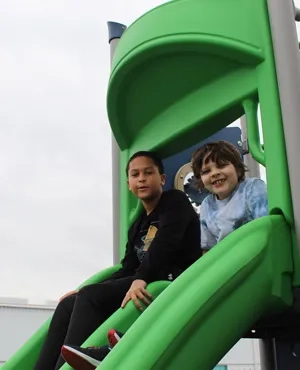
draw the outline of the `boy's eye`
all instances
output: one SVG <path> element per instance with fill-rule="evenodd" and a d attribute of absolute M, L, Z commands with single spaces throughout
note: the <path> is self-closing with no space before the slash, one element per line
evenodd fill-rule
<path fill-rule="evenodd" d="M 210 171 L 208 170 L 201 170 L 200 173 L 201 176 L 206 174 Z"/>
<path fill-rule="evenodd" d="M 138 175 L 138 173 L 134 173 L 130 175 L 133 177 L 137 177 Z"/>
<path fill-rule="evenodd" d="M 146 174 L 148 175 L 150 175 L 154 172 L 150 171 L 147 171 Z"/>

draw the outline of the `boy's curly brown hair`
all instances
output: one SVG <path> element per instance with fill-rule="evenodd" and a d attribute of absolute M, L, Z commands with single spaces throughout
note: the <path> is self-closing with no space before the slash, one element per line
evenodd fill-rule
<path fill-rule="evenodd" d="M 206 144 L 195 151 L 192 155 L 192 161 L 191 165 L 194 173 L 194 175 L 197 180 L 197 184 L 199 189 L 205 188 L 201 179 L 201 170 L 203 166 L 211 161 L 216 163 L 218 166 L 222 166 L 226 165 L 230 163 L 234 166 L 237 172 L 239 182 L 245 180 L 245 172 L 248 170 L 242 160 L 240 152 L 236 148 L 235 146 L 228 142 L 224 141 L 214 141 Z"/>

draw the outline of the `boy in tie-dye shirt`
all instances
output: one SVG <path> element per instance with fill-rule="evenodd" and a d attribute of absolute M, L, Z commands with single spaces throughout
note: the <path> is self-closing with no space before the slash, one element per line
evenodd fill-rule
<path fill-rule="evenodd" d="M 210 249 L 229 234 L 241 226 L 257 218 L 268 215 L 268 211 L 267 192 L 266 185 L 260 178 L 253 178 L 245 179 L 245 171 L 246 169 L 239 152 L 232 144 L 224 141 L 218 141 L 207 144 L 199 149 L 193 154 L 192 161 L 192 165 L 195 176 L 198 181 L 199 188 L 205 188 L 211 192 L 204 200 L 201 205 L 200 215 L 201 231 L 201 247 L 204 253 Z"/>

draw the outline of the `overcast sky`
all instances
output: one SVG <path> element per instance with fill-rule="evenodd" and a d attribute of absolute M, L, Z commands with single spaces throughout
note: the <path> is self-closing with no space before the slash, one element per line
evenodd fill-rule
<path fill-rule="evenodd" d="M 106 112 L 106 88 L 110 70 L 107 20 L 113 20 L 128 24 L 161 1 L 113 0 L 107 2 L 96 0 L 83 1 L 75 0 L 0 0 L 0 175 L 0 243 L 1 247 L 0 296 L 13 296 L 29 298 L 31 302 L 41 302 L 47 299 L 56 299 L 94 273 L 112 264 L 112 237 L 110 133 Z"/>
<path fill-rule="evenodd" d="M 0 245 L 1 251 L 0 296 L 28 298 L 31 303 L 40 303 L 49 299 L 55 300 L 94 273 L 112 264 L 112 234 L 110 132 L 106 112 L 106 90 L 109 73 L 109 50 L 106 21 L 113 20 L 128 25 L 147 10 L 165 1 L 113 0 L 108 1 L 90 0 L 0 0 L 0 190 Z"/>

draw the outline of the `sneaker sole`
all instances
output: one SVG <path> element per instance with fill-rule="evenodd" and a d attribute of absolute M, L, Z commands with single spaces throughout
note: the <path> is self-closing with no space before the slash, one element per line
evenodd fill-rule
<path fill-rule="evenodd" d="M 67 346 L 63 346 L 61 350 L 61 352 L 62 356 L 67 363 L 75 370 L 93 370 L 97 368 L 101 362 L 94 359 L 82 353 L 71 347 Z"/>
<path fill-rule="evenodd" d="M 112 349 L 121 339 L 114 329 L 112 329 L 108 331 L 107 336 L 109 343 Z"/>

